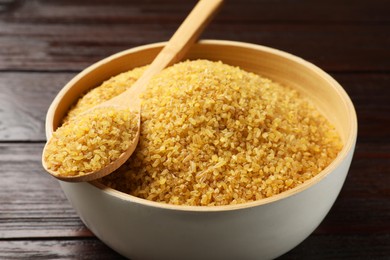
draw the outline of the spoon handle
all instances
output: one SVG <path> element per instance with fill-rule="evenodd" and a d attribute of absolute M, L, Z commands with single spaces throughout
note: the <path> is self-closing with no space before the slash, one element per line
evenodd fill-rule
<path fill-rule="evenodd" d="M 180 60 L 192 45 L 198 38 L 208 24 L 219 9 L 223 2 L 223 0 L 200 0 L 174 34 L 166 45 L 157 56 L 142 76 L 132 87 L 133 91 L 132 95 L 137 96 L 144 91 L 150 79 L 156 74 L 168 66 Z"/>

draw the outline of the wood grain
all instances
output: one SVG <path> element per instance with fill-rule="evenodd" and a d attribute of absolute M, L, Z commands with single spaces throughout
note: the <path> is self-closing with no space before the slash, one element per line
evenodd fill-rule
<path fill-rule="evenodd" d="M 105 260 L 112 259 L 125 259 L 98 240 L 92 239 L 80 239 L 74 240 L 60 239 L 62 240 L 55 239 L 51 240 L 41 240 L 25 241 L 21 240 L 13 241 L 0 241 L 0 258 L 3 259 L 101 259 Z"/>
<path fill-rule="evenodd" d="M 369 255 L 372 259 L 387 259 L 390 253 L 389 247 L 385 242 L 389 240 L 389 235 L 373 236 L 358 236 L 354 235 L 340 236 L 318 236 L 314 235 L 310 240 L 306 240 L 292 251 L 277 259 L 361 259 L 361 256 L 365 256 Z M 125 259 L 98 240 L 88 239 L 68 240 L 70 239 L 55 240 L 38 240 L 29 241 L 0 241 L 0 249 L 1 247 L 0 256 L 1 259 L 102 259 L 106 260 L 117 259 Z M 334 250 L 341 245 L 343 246 L 343 250 Z M 19 252 L 24 252 L 23 257 Z"/>
<path fill-rule="evenodd" d="M 41 155 L 43 144 L 37 143 L 19 143 L 11 144 L 7 143 L 3 144 L 0 143 L 0 163 L 1 167 L 0 174 L 2 180 L 0 183 L 0 239 L 8 238 L 47 237 L 91 236 L 91 233 L 84 227 L 65 197 L 61 190 L 57 181 L 45 173 L 41 165 Z"/>
<path fill-rule="evenodd" d="M 119 51 L 144 44 L 168 40 L 176 28 L 178 23 L 183 20 L 193 4 L 191 1 L 170 1 L 163 4 L 159 1 L 153 1 L 142 3 L 131 1 L 102 1 L 94 2 L 88 1 L 81 4 L 77 1 L 15 1 L 14 7 L 0 15 L 0 70 L 67 70 L 78 71 L 94 62 Z M 267 1 L 240 1 L 236 0 L 226 6 L 213 24 L 207 30 L 202 38 L 234 40 L 261 44 L 281 49 L 305 58 L 330 71 L 345 71 L 350 70 L 359 71 L 390 70 L 390 56 L 386 48 L 390 43 L 389 6 L 385 0 L 363 1 L 332 1 L 312 2 L 307 0 L 299 3 L 292 1 L 284 2 L 282 9 L 277 2 Z"/>
<path fill-rule="evenodd" d="M 38 26 L 27 24 L 12 24 L 0 22 L 0 35 L 2 35 L 0 43 L 0 70 L 59 70 L 78 71 L 103 58 L 120 51 L 140 45 L 168 40 L 169 36 L 174 32 L 176 24 L 167 24 L 162 29 L 160 25 L 126 24 L 94 26 L 82 24 L 67 25 L 59 24 L 47 24 Z M 308 60 L 328 71 L 390 71 L 390 57 L 385 47 L 390 45 L 390 39 L 387 34 L 382 32 L 390 31 L 390 25 L 383 24 L 345 25 L 313 24 L 309 25 L 301 24 L 252 24 L 238 23 L 229 25 L 227 30 L 225 25 L 211 25 L 201 38 L 206 39 L 212 39 L 235 40 L 265 45 L 292 53 Z"/>
<path fill-rule="evenodd" d="M 0 73 L 0 141 L 42 141 L 46 139 L 44 129 L 45 115 L 48 108 L 53 99 L 58 92 L 64 85 L 68 81 L 74 76 L 74 73 L 28 73 L 13 72 L 9 73 Z"/>

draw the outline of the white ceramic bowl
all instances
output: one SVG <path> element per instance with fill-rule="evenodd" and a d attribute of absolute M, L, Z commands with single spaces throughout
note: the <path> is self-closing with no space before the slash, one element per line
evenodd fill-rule
<path fill-rule="evenodd" d="M 193 46 L 186 58 L 201 58 L 212 60 L 220 60 L 227 64 L 239 66 L 248 71 L 252 71 L 298 89 L 316 104 L 318 108 L 336 127 L 342 138 L 344 146 L 337 158 L 328 167 L 315 177 L 300 186 L 278 195 L 254 202 L 234 206 L 198 207 L 168 205 L 149 201 L 128 195 L 106 187 L 97 182 L 85 183 L 70 183 L 60 181 L 62 189 L 86 226 L 102 241 L 119 253 L 132 259 L 269 259 L 282 255 L 297 245 L 313 232 L 327 214 L 337 197 L 344 182 L 351 162 L 357 135 L 357 121 L 353 104 L 341 86 L 331 77 L 316 66 L 290 54 L 267 47 L 239 42 L 207 40 Z M 112 76 L 139 66 L 149 64 L 165 43 L 158 43 L 130 49 L 111 56 L 87 68 L 69 82 L 56 97 L 49 110 L 46 125 L 46 132 L 48 139 L 70 106 L 82 93 Z"/>

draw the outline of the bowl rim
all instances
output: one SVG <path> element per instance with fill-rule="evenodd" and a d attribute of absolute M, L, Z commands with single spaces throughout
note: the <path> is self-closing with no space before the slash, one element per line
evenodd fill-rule
<path fill-rule="evenodd" d="M 226 40 L 216 40 L 206 39 L 198 42 L 197 45 L 218 45 L 249 48 L 281 56 L 298 63 L 320 74 L 333 86 L 332 89 L 337 92 L 346 107 L 350 120 L 350 130 L 345 141 L 342 149 L 334 160 L 323 170 L 315 176 L 296 187 L 273 196 L 250 202 L 232 205 L 212 206 L 198 206 L 176 205 L 152 201 L 134 196 L 108 187 L 96 180 L 86 183 L 110 196 L 126 201 L 144 206 L 169 210 L 199 212 L 218 212 L 244 209 L 264 205 L 290 197 L 310 188 L 325 178 L 339 166 L 354 148 L 357 136 L 357 118 L 354 106 L 350 98 L 342 86 L 332 77 L 327 73 L 312 63 L 305 60 L 299 57 L 284 51 L 261 45 L 243 42 Z M 72 83 L 91 71 L 110 60 L 132 53 L 152 48 L 165 46 L 166 42 L 159 42 L 139 46 L 118 52 L 90 65 L 75 76 L 62 88 L 53 101 L 50 106 L 46 118 L 46 136 L 48 140 L 53 131 L 53 116 L 48 116 L 53 114 L 64 93 L 68 90 Z M 59 182 L 65 183 L 60 180 Z M 67 182 L 71 185 L 74 184 Z"/>

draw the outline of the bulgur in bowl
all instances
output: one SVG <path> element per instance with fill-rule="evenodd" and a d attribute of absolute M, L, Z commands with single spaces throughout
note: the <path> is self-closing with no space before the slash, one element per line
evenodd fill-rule
<path fill-rule="evenodd" d="M 191 61 L 175 65 L 185 73 L 175 73 L 175 69 L 168 70 L 169 86 L 165 85 L 163 79 L 157 80 L 157 91 L 145 94 L 145 107 L 144 142 L 141 135 L 138 155 L 123 174 L 119 172 L 100 180 L 88 183 L 69 183 L 60 181 L 61 188 L 87 227 L 105 243 L 124 256 L 134 259 L 200 259 L 261 259 L 274 258 L 290 250 L 302 241 L 318 226 L 333 204 L 344 182 L 353 154 L 357 132 L 357 122 L 353 105 L 344 90 L 334 79 L 314 65 L 288 53 L 258 45 L 228 41 L 206 40 L 194 45 L 185 59 Z M 270 176 L 264 183 L 277 185 L 256 189 L 256 185 L 240 187 L 247 182 L 245 174 L 259 169 L 266 174 L 285 171 L 283 167 L 292 165 L 288 153 L 267 154 L 266 146 L 272 146 L 272 142 L 259 142 L 254 146 L 242 145 L 249 148 L 245 158 L 236 153 L 245 139 L 280 139 L 279 131 L 265 132 L 251 124 L 268 119 L 270 125 L 283 129 L 283 115 L 289 114 L 288 107 L 284 110 L 276 105 L 263 105 L 257 102 L 258 110 L 245 107 L 262 95 L 273 100 L 272 90 L 278 92 L 278 87 L 274 88 L 272 82 L 291 88 L 314 105 L 316 112 L 299 102 L 298 111 L 311 110 L 291 125 L 285 125 L 286 132 L 290 131 L 302 121 L 315 122 L 316 126 L 303 133 L 321 137 L 316 140 L 327 140 L 334 137 L 325 121 L 316 121 L 317 113 L 323 115 L 334 128 L 341 143 L 334 148 L 314 147 L 312 153 L 306 153 L 308 161 L 315 153 L 320 154 L 310 164 L 310 169 L 317 164 L 324 164 L 317 172 L 301 180 L 296 174 L 284 179 L 277 174 Z M 89 90 L 117 75 L 122 76 L 131 81 L 139 71 L 130 75 L 125 72 L 148 65 L 165 43 L 158 43 L 130 49 L 111 56 L 87 68 L 68 83 L 57 96 L 49 109 L 46 124 L 46 133 L 48 138 L 61 123 L 77 100 Z M 270 92 L 256 93 L 251 87 L 241 91 L 230 84 L 231 89 L 213 96 L 209 93 L 221 90 L 203 89 L 196 85 L 182 92 L 180 77 L 188 76 L 185 82 L 190 82 L 198 70 L 211 74 L 222 73 L 216 81 L 227 80 L 233 83 L 245 77 L 248 87 L 254 82 L 271 85 Z M 185 122 L 165 109 L 169 104 L 179 112 L 195 111 L 199 103 L 235 113 L 224 113 L 215 133 L 210 126 L 211 116 L 204 110 L 199 110 L 197 116 L 186 118 Z M 195 91 L 203 94 L 197 102 L 187 99 L 182 110 L 180 100 Z M 165 131 L 180 136 L 190 136 L 191 143 L 161 135 Z M 235 178 L 236 194 L 223 192 L 230 189 L 225 178 Z M 242 120 L 241 106 L 255 115 L 255 120 Z M 306 144 L 301 144 L 302 151 L 295 151 L 286 140 L 283 145 L 296 154 L 301 153 L 300 158 L 305 156 Z M 281 158 L 275 166 L 265 167 L 263 158 L 273 159 Z M 295 94 L 279 94 L 283 103 L 295 98 Z M 187 179 L 192 176 L 197 182 L 189 192 Z M 191 126 L 200 125 L 201 132 L 196 132 Z M 163 153 L 167 150 L 173 161 L 169 161 Z M 117 89 L 122 87 L 119 81 L 112 85 Z M 210 187 L 221 194 L 209 194 Z M 276 112 L 262 116 L 263 110 Z M 229 121 L 231 116 L 236 117 L 233 126 Z M 186 168 L 192 174 L 181 176 Z M 176 133 L 175 129 L 185 129 L 185 133 Z M 211 146 L 216 141 L 226 146 Z M 160 152 L 152 154 L 152 146 Z M 168 95 L 167 99 L 153 99 Z M 231 133 L 224 128 L 238 130 Z M 306 176 L 308 167 L 300 175 Z M 303 134 L 298 140 L 306 140 Z M 323 158 L 332 158 L 325 163 Z M 143 188 L 134 188 L 134 183 Z M 209 156 L 211 149 L 217 150 Z M 228 106 L 236 102 L 238 106 Z M 126 180 L 131 184 L 123 185 Z M 170 177 L 177 168 L 177 173 Z M 170 155 L 180 153 L 175 157 Z"/>

